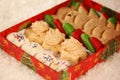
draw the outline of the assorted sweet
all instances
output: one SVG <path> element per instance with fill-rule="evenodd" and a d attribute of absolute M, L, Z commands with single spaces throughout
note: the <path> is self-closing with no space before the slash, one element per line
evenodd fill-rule
<path fill-rule="evenodd" d="M 11 42 L 17 46 L 20 47 L 24 44 L 27 43 L 29 43 L 29 40 L 25 37 L 26 36 L 22 34 L 24 33 L 20 33 L 14 32 L 12 33 L 9 34 L 9 36 L 8 34 L 6 38 Z"/>
<path fill-rule="evenodd" d="M 81 38 L 83 41 L 83 42 L 88 49 L 93 53 L 95 52 L 95 49 L 92 44 L 91 44 L 89 35 L 85 34 L 81 34 Z"/>
<path fill-rule="evenodd" d="M 70 62 L 65 60 L 59 59 L 57 60 L 50 65 L 51 68 L 57 71 L 60 71 L 65 70 L 70 66 Z"/>
<path fill-rule="evenodd" d="M 59 9 L 55 15 L 53 15 L 51 16 L 55 19 L 59 19 L 60 20 L 62 24 L 66 23 L 66 22 L 71 24 L 76 29 L 81 29 L 84 33 L 88 34 L 91 37 L 95 37 L 102 42 L 102 44 L 106 45 L 104 44 L 106 44 L 112 39 L 119 35 L 120 35 L 119 31 L 117 31 L 117 28 L 116 28 L 119 23 L 117 23 L 117 21 L 115 17 L 111 17 L 109 18 L 103 13 L 104 14 L 99 14 L 92 8 L 88 9 L 82 4 L 76 8 L 77 3 L 70 4 L 72 5 L 72 9 L 71 7 L 63 7 Z M 111 35 L 113 36 L 110 36 Z"/>
<path fill-rule="evenodd" d="M 32 42 L 28 42 L 30 43 L 26 43 L 22 45 L 21 49 L 22 49 L 29 54 L 33 56 L 37 55 L 39 52 L 43 52 L 44 50 L 38 43 Z"/>
<path fill-rule="evenodd" d="M 45 49 L 49 49 L 53 51 L 55 55 L 56 54 L 58 53 L 60 48 L 60 44 L 65 38 L 65 34 L 61 33 L 58 29 L 54 29 L 50 28 L 49 31 L 46 32 L 45 39 L 42 45 L 43 48 Z"/>
<path fill-rule="evenodd" d="M 78 63 L 79 60 L 81 59 L 81 60 L 86 58 L 87 56 L 87 54 L 83 46 L 79 41 L 72 37 L 70 39 L 66 39 L 65 41 L 61 43 L 62 48 L 61 49 L 61 57 L 60 55 L 61 59 L 62 59 L 70 61 L 73 65 L 74 64 Z"/>
<path fill-rule="evenodd" d="M 31 28 L 33 31 L 33 33 L 34 31 L 36 35 L 40 35 L 40 34 L 45 32 L 49 30 L 49 26 L 46 22 L 41 20 L 42 21 L 37 21 L 33 23 L 32 22 Z M 43 28 L 43 26 L 44 26 L 44 27 Z"/>
<path fill-rule="evenodd" d="M 30 40 L 28 41 L 34 42 L 38 42 L 36 43 L 42 44 L 43 43 L 46 32 L 50 29 L 49 28 L 48 24 L 44 21 L 37 21 L 33 23 L 32 23 L 31 27 L 27 28 L 25 31 L 25 36 Z M 43 28 L 43 26 L 44 26 L 44 27 Z"/>
<path fill-rule="evenodd" d="M 51 67 L 53 69 L 57 71 L 62 71 L 66 69 L 71 65 L 69 61 L 63 60 L 59 58 L 54 56 L 54 52 L 51 50 L 44 49 L 40 44 L 35 42 L 31 42 L 24 36 L 24 32 L 22 31 L 18 32 L 16 32 L 10 33 L 8 36 L 7 34 L 7 39 L 13 43 L 17 46 L 19 47 L 27 53 L 31 55 L 32 56 L 33 56 L 39 60 L 46 65 Z M 56 30 L 58 31 L 57 28 Z"/>
<path fill-rule="evenodd" d="M 63 7 L 59 9 L 55 15 L 46 14 L 44 17 L 44 20 L 38 21 L 33 22 L 30 26 L 21 31 L 17 32 L 14 32 L 7 35 L 7 39 L 20 48 L 46 65 L 59 72 L 59 71 L 63 71 L 65 70 L 72 65 L 74 65 L 78 63 L 79 61 L 84 60 L 88 56 L 101 49 L 106 44 L 111 40 L 116 37 L 120 35 L 119 30 L 120 32 L 120 23 L 117 23 L 117 21 L 115 17 L 111 17 L 109 18 L 103 13 L 104 14 L 99 14 L 92 8 L 89 9 L 84 6 L 84 4 L 80 4 L 79 2 L 75 2 L 73 1 L 70 6 L 71 7 Z"/>

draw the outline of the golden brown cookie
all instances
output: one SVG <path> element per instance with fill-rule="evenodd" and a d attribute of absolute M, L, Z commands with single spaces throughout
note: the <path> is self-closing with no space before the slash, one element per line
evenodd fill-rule
<path fill-rule="evenodd" d="M 105 26 L 107 24 L 107 20 L 105 16 L 104 18 L 104 15 L 101 15 L 99 18 L 99 25 L 101 25 Z"/>
<path fill-rule="evenodd" d="M 29 28 L 25 30 L 25 36 L 30 40 L 28 41 L 34 42 L 38 42 L 36 43 L 42 44 L 44 40 L 45 33 L 40 33 L 42 34 L 37 35 L 33 32 L 31 28 Z"/>
<path fill-rule="evenodd" d="M 107 25 L 107 27 L 113 29 L 114 31 L 115 27 L 114 24 L 110 22 L 108 22 Z"/>
<path fill-rule="evenodd" d="M 66 22 L 73 23 L 75 18 L 78 13 L 77 11 L 70 11 L 65 15 L 64 19 Z"/>
<path fill-rule="evenodd" d="M 100 39 L 103 33 L 106 29 L 106 27 L 104 26 L 99 25 L 97 26 L 92 30 L 92 35 L 91 33 L 92 36 L 97 38 Z"/>
<path fill-rule="evenodd" d="M 91 19 L 87 22 L 86 23 L 84 26 L 83 31 L 88 34 L 91 35 L 91 31 L 97 26 L 99 22 L 97 18 L 92 18 L 94 19 Z"/>
<path fill-rule="evenodd" d="M 115 34 L 116 38 L 118 36 L 120 36 L 120 24 L 118 23 L 115 30 Z"/>
<path fill-rule="evenodd" d="M 101 40 L 103 44 L 105 44 L 109 41 L 115 37 L 114 32 L 114 30 L 108 28 L 108 29 L 105 30 L 102 35 Z"/>
<path fill-rule="evenodd" d="M 84 15 L 85 13 L 87 16 L 88 12 L 84 7 L 80 5 L 78 9 L 78 12 Z"/>
<path fill-rule="evenodd" d="M 38 35 L 45 32 L 49 30 L 49 24 L 48 26 L 47 22 L 40 20 L 42 21 L 37 21 L 33 23 L 32 22 L 31 28 L 33 32 L 37 35 Z"/>
<path fill-rule="evenodd" d="M 56 14 L 59 18 L 59 19 L 63 19 L 68 12 L 72 11 L 72 9 L 68 7 L 63 7 L 59 9 Z"/>
<path fill-rule="evenodd" d="M 75 38 L 71 37 L 70 39 L 65 39 L 65 41 L 61 43 L 61 58 L 65 60 L 69 60 L 72 64 L 76 64 L 79 60 L 79 59 L 83 59 L 87 57 L 87 53 L 86 53 L 84 48 L 82 44 L 83 43 L 81 43 L 77 40 Z"/>
<path fill-rule="evenodd" d="M 92 8 L 89 10 L 89 11 L 88 15 L 89 19 L 96 18 L 98 19 L 99 18 L 97 14 L 96 14 Z"/>
<path fill-rule="evenodd" d="M 58 49 L 59 46 L 57 45 L 61 45 L 60 44 L 65 38 L 65 34 L 61 33 L 58 29 L 54 29 L 50 28 L 49 31 L 46 32 L 45 40 L 44 41 L 42 45 L 42 46 L 44 49 L 48 49 L 52 50 L 55 54 L 57 54 L 59 50 L 58 51 L 59 47 Z"/>
<path fill-rule="evenodd" d="M 77 63 L 78 63 L 79 58 L 80 57 L 74 54 L 71 54 L 68 52 L 64 50 L 61 50 L 62 54 L 61 55 L 61 59 L 65 60 L 70 61 L 71 64 L 73 65 Z"/>
<path fill-rule="evenodd" d="M 86 14 L 77 13 L 79 14 L 75 17 L 74 22 L 74 23 L 77 27 L 75 28 L 83 29 L 83 25 L 88 21 L 88 15 Z"/>
<path fill-rule="evenodd" d="M 116 27 L 116 31 L 120 31 L 120 23 L 118 23 Z"/>

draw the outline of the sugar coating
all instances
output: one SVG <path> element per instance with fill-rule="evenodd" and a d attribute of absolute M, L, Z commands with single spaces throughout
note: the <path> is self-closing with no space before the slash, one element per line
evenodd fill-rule
<path fill-rule="evenodd" d="M 42 62 L 43 63 L 47 65 L 48 66 L 50 66 L 53 62 L 57 60 L 53 54 L 51 52 L 53 51 L 49 51 L 49 53 L 46 51 L 42 51 L 44 52 L 38 52 L 40 53 L 36 55 L 35 58 L 36 58 Z"/>
<path fill-rule="evenodd" d="M 34 42 L 30 42 L 30 43 L 25 44 L 20 48 L 22 49 L 26 52 L 32 56 L 34 56 L 39 53 L 43 51 L 44 50 L 39 44 Z"/>
<path fill-rule="evenodd" d="M 66 69 L 70 66 L 70 62 L 69 62 L 65 60 L 59 59 L 55 61 L 50 65 L 51 68 L 59 72 L 60 71 L 62 71 Z"/>
<path fill-rule="evenodd" d="M 49 50 L 45 50 L 45 51 L 40 53 L 35 56 L 35 57 L 43 63 L 47 65 L 48 66 L 49 66 L 54 70 L 59 71 L 57 72 L 64 70 L 68 68 L 69 65 L 70 67 L 70 63 L 68 61 L 62 60 L 58 58 L 56 58 L 53 54 L 53 52 Z"/>
<path fill-rule="evenodd" d="M 11 32 L 8 36 L 7 34 L 7 39 L 14 44 L 19 47 L 21 47 L 23 44 L 28 43 L 29 43 L 29 41 L 23 34 L 23 33 L 12 32 L 12 34 Z"/>

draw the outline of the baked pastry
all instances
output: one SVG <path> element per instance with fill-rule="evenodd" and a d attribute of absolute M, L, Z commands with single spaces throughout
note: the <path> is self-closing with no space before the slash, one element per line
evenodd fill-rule
<path fill-rule="evenodd" d="M 89 19 L 87 14 L 80 13 L 75 17 L 74 22 L 74 24 L 77 26 L 74 28 L 79 29 L 77 28 L 82 29 L 83 29 L 83 26 L 88 20 Z"/>
<path fill-rule="evenodd" d="M 65 38 L 65 34 L 61 33 L 58 29 L 54 29 L 50 28 L 49 31 L 46 32 L 45 40 L 44 41 L 42 45 L 43 48 L 45 49 L 49 49 L 53 51 L 55 55 L 56 54 L 57 54 L 60 48 L 60 44 Z"/>
<path fill-rule="evenodd" d="M 60 50 L 61 54 L 61 59 L 70 61 L 72 63 L 70 64 L 74 64 L 79 63 L 77 62 L 81 59 L 83 59 L 87 57 L 87 53 L 86 53 L 84 48 L 82 44 L 77 40 L 72 37 L 70 39 L 66 39 L 65 41 L 61 43 L 61 52 Z"/>
<path fill-rule="evenodd" d="M 103 33 L 106 29 L 106 27 L 99 25 L 97 26 L 93 29 L 91 33 L 92 37 L 95 37 L 100 40 L 100 38 L 101 38 Z"/>
<path fill-rule="evenodd" d="M 40 34 L 45 32 L 49 30 L 49 26 L 45 21 L 41 20 L 42 21 L 37 21 L 33 23 L 32 22 L 31 28 L 33 32 L 37 35 L 41 35 Z"/>
<path fill-rule="evenodd" d="M 40 44 L 42 44 L 44 40 L 44 36 L 45 36 L 47 30 L 48 32 L 49 28 L 48 24 L 44 21 L 37 21 L 33 23 L 32 23 L 31 27 L 26 29 L 25 32 L 26 37 L 32 42 L 36 42 Z"/>
<path fill-rule="evenodd" d="M 91 35 L 91 31 L 97 26 L 99 22 L 97 18 L 92 18 L 94 19 L 91 19 L 87 22 L 86 22 L 84 26 L 83 31 L 88 34 Z"/>
<path fill-rule="evenodd" d="M 106 29 L 102 34 L 101 39 L 99 40 L 101 40 L 103 44 L 107 44 L 106 43 L 114 38 L 115 38 L 114 32 L 116 32 L 114 30 L 110 29 Z"/>
<path fill-rule="evenodd" d="M 44 50 L 46 51 L 39 52 L 35 57 L 43 63 L 55 70 L 59 72 L 60 71 L 62 71 L 66 69 L 70 66 L 70 63 L 68 61 L 62 60 L 58 58 L 56 58 L 53 54 L 53 52 L 49 50 Z"/>
<path fill-rule="evenodd" d="M 78 12 L 84 15 L 87 15 L 88 13 L 87 9 L 84 7 L 85 6 L 81 4 L 78 9 Z"/>
<path fill-rule="evenodd" d="M 119 36 L 120 34 L 120 24 L 119 22 L 116 26 L 116 30 L 115 28 L 116 32 L 115 30 L 115 36 Z"/>
<path fill-rule="evenodd" d="M 78 28 L 82 30 L 82 31 L 86 33 L 92 37 L 95 37 L 101 41 L 102 41 L 103 44 L 105 44 L 112 39 L 116 37 L 115 36 L 111 37 L 109 35 L 112 33 L 110 31 L 114 30 L 113 31 L 113 35 L 114 35 L 118 36 L 119 34 L 119 32 L 115 29 L 119 29 L 120 28 L 115 28 L 116 26 L 116 19 L 114 17 L 110 18 L 107 20 L 106 16 L 103 14 L 99 15 L 96 10 L 95 10 L 92 8 L 89 9 L 89 12 L 88 10 L 83 7 L 85 6 L 80 5 L 80 8 L 79 6 L 78 11 L 74 9 L 64 7 L 59 9 L 55 16 L 55 18 L 59 19 L 62 23 L 66 23 L 65 22 L 72 24 L 75 29 L 79 29 Z M 109 36 L 109 37 L 110 38 L 105 38 L 106 36 Z M 59 16 L 61 17 L 58 17 Z M 109 29 L 110 28 L 112 29 Z"/>
<path fill-rule="evenodd" d="M 42 33 L 38 35 L 36 34 L 34 33 L 36 32 L 32 32 L 34 31 L 30 28 L 27 28 L 25 31 L 25 35 L 29 40 L 31 42 L 36 42 L 40 44 L 42 44 L 44 40 L 44 37 L 46 33 Z"/>
<path fill-rule="evenodd" d="M 88 15 L 89 19 L 96 18 L 98 19 L 99 17 L 98 13 L 96 12 L 97 11 L 92 8 L 90 8 Z"/>
<path fill-rule="evenodd" d="M 98 26 L 99 25 L 106 26 L 107 22 L 107 19 L 104 15 L 105 14 L 100 15 L 99 20 Z"/>
<path fill-rule="evenodd" d="M 68 12 L 74 10 L 68 7 L 63 7 L 59 9 L 56 14 L 59 19 L 64 19 L 64 17 Z"/>

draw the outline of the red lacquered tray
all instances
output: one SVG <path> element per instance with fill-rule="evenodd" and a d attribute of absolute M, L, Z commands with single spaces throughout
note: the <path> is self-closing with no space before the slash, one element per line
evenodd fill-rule
<path fill-rule="evenodd" d="M 106 58 L 105 54 L 106 55 L 109 53 L 113 54 L 115 51 L 119 50 L 120 46 L 119 47 L 120 41 L 120 37 L 118 37 L 113 40 L 112 40 L 106 45 L 102 48 L 85 59 L 86 60 L 81 61 L 77 64 L 73 66 L 69 67 L 69 69 L 61 72 L 57 72 L 49 67 L 45 65 L 39 61 L 22 50 L 18 47 L 13 44 L 6 39 L 6 37 L 9 33 L 18 31 L 20 30 L 22 25 L 27 22 L 35 22 L 37 20 L 41 20 L 43 19 L 45 14 L 55 14 L 57 10 L 61 7 L 68 6 L 66 5 L 70 4 L 71 0 L 69 0 L 65 2 L 48 10 L 37 15 L 20 23 L 15 25 L 4 31 L 0 33 L 0 48 L 1 48 L 7 52 L 9 54 L 14 57 L 19 61 L 20 61 L 24 64 L 31 68 L 32 69 L 37 73 L 43 77 L 47 80 L 73 80 L 86 72 L 93 67 L 94 67 L 94 65 L 102 61 L 104 61 L 105 58 L 106 60 Z M 91 7 L 95 9 L 100 12 L 101 12 L 101 11 L 104 7 L 101 5 L 90 0 L 83 0 L 83 4 L 87 6 L 87 7 Z M 111 9 L 104 8 L 106 9 L 105 12 L 107 14 L 110 16 L 112 15 L 108 13 L 110 13 L 114 14 L 118 20 L 118 22 L 120 18 L 120 14 L 110 10 Z"/>

